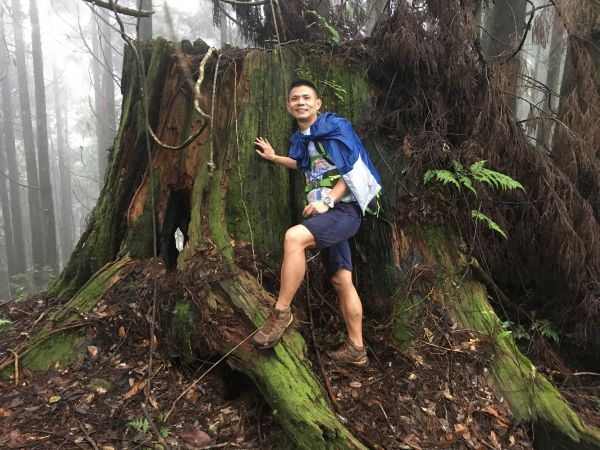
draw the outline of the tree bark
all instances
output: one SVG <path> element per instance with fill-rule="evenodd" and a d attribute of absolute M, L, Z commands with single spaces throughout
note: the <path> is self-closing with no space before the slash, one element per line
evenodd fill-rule
<path fill-rule="evenodd" d="M 36 116 L 37 143 L 42 212 L 44 255 L 44 266 L 51 267 L 56 273 L 58 270 L 58 254 L 56 238 L 56 227 L 53 200 L 48 143 L 46 100 L 41 39 L 37 0 L 30 0 L 30 17 L 32 29 L 32 42 L 33 70 L 35 90 Z"/>
<path fill-rule="evenodd" d="M 12 7 L 14 20 L 13 24 L 16 50 L 15 50 L 17 70 L 23 139 L 26 163 L 29 215 L 31 231 L 31 245 L 34 269 L 41 269 L 45 263 L 44 252 L 42 218 L 41 213 L 42 209 L 36 152 L 34 141 L 28 82 L 28 75 L 25 56 L 25 44 L 23 39 L 20 0 L 12 0 Z"/>
<path fill-rule="evenodd" d="M 63 110 L 64 106 L 59 93 L 60 80 L 56 64 L 53 67 L 53 91 L 56 115 L 56 144 L 58 160 L 59 184 L 59 208 L 61 220 L 59 225 L 60 247 L 61 260 L 63 264 L 67 262 L 74 246 L 74 232 L 72 195 L 71 190 L 71 165 L 69 159 L 65 155 L 67 145 L 64 134 L 65 124 L 63 118 Z"/>
<path fill-rule="evenodd" d="M 153 35 L 152 22 L 152 16 L 138 17 L 137 22 L 138 34 L 138 38 L 143 41 L 152 39 Z M 145 11 L 152 11 L 152 0 L 137 0 L 137 4 L 138 10 Z"/>
<path fill-rule="evenodd" d="M 5 77 L 0 83 L 1 97 L 3 113 L 3 128 L 2 130 L 4 138 L 3 146 L 6 158 L 6 165 L 2 164 L 2 169 L 4 173 L 8 175 L 9 179 L 16 181 L 20 180 L 20 175 L 17 162 L 13 123 L 15 116 L 12 104 L 10 81 L 11 72 L 7 70 Z M 9 266 L 9 275 L 13 275 L 25 272 L 27 266 L 26 261 L 22 219 L 21 214 L 21 204 L 20 193 L 18 184 L 13 181 L 8 184 L 11 227 L 11 254 L 10 258 L 12 262 Z M 4 67 L 8 67 L 8 61 L 4 56 L 5 54 L 3 50 L 0 54 L 0 61 Z"/>
<path fill-rule="evenodd" d="M 2 269 L 0 273 L 6 274 L 5 279 L 0 282 L 0 299 L 6 299 L 10 298 L 10 276 L 14 270 L 13 268 L 14 264 L 13 257 L 14 259 L 13 240 L 13 235 L 11 215 L 9 200 L 8 181 L 3 173 L 0 177 L 0 211 L 2 215 L 2 225 L 5 255 L 5 264 L 2 264 Z M 5 153 L 3 140 L 4 136 L 0 132 L 0 167 L 7 167 L 7 161 Z"/>

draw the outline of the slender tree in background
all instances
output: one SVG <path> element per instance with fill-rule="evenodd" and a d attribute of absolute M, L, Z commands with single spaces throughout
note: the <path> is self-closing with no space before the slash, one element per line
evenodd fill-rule
<path fill-rule="evenodd" d="M 60 256 L 63 263 L 68 260 L 73 248 L 74 242 L 73 203 L 72 202 L 71 185 L 71 167 L 69 159 L 65 155 L 67 146 L 64 133 L 65 125 L 63 118 L 63 105 L 61 101 L 59 85 L 60 79 L 56 65 L 53 65 L 53 92 L 56 115 L 56 147 L 58 160 L 59 182 L 59 222 Z"/>
<path fill-rule="evenodd" d="M 556 93 L 560 90 L 560 85 L 562 74 L 563 65 L 562 60 L 566 36 L 564 31 L 564 27 L 557 14 L 552 10 L 552 21 L 550 43 L 547 70 L 547 76 L 545 80 L 545 84 L 549 92 L 545 92 L 545 96 L 544 100 L 540 106 L 543 112 L 542 120 L 538 123 L 536 135 L 536 147 L 541 150 L 547 149 L 551 151 L 551 141 L 550 143 L 551 131 L 553 126 L 551 118 L 556 117 L 559 103 L 559 97 Z"/>
<path fill-rule="evenodd" d="M 2 215 L 2 225 L 6 264 L 4 268 L 0 262 L 0 273 L 5 272 L 6 276 L 5 280 L 0 281 L 0 300 L 10 297 L 10 291 L 9 278 L 14 266 L 13 258 L 12 237 L 13 232 L 12 230 L 11 215 L 9 202 L 8 183 L 7 177 L 2 173 L 0 177 L 0 211 Z M 3 134 L 0 132 L 0 167 L 4 169 L 7 165 L 7 161 L 3 143 Z"/>
<path fill-rule="evenodd" d="M 101 79 L 102 105 L 101 112 L 104 131 L 102 145 L 105 152 L 113 147 L 116 130 L 116 113 L 115 108 L 114 75 L 112 48 L 112 30 L 108 22 L 109 15 L 104 8 L 101 12 L 105 19 L 100 27 L 101 35 L 101 47 L 104 64 L 104 69 L 101 73 Z M 100 180 L 103 181 L 103 173 Z M 104 163 L 106 164 L 106 155 Z"/>
<path fill-rule="evenodd" d="M 108 152 L 113 145 L 114 138 L 116 134 L 116 118 L 114 93 L 113 62 L 111 36 L 111 29 L 108 23 L 109 16 L 104 9 L 92 17 L 92 50 L 94 54 L 92 66 L 92 72 L 94 89 L 95 124 L 96 132 L 99 180 L 103 180 L 108 158 Z"/>
<path fill-rule="evenodd" d="M 35 92 L 37 143 L 42 212 L 44 255 L 44 265 L 53 268 L 56 272 L 58 269 L 58 255 L 56 239 L 56 228 L 49 159 L 45 86 L 44 80 L 43 61 L 37 0 L 30 0 L 30 17 L 32 29 L 32 41 L 33 69 Z"/>
<path fill-rule="evenodd" d="M 7 70 L 5 75 L 1 82 L 0 88 L 1 92 L 2 114 L 3 124 L 2 128 L 4 153 L 6 157 L 6 166 L 3 161 L 1 166 L 4 173 L 8 172 L 8 177 L 14 181 L 9 183 L 8 188 L 12 234 L 12 248 L 11 253 L 12 263 L 9 274 L 12 275 L 19 273 L 24 273 L 26 269 L 26 262 L 23 226 L 21 212 L 21 202 L 19 186 L 15 181 L 19 180 L 20 176 L 16 153 L 13 123 L 15 119 L 14 109 L 12 105 L 11 87 L 10 83 L 11 71 Z M 0 52 L 0 67 L 9 68 L 8 54 L 8 50 L 4 47 Z M 2 32 L 4 32 L 3 23 L 2 21 Z"/>
<path fill-rule="evenodd" d="M 31 229 L 31 243 L 33 263 L 34 268 L 42 268 L 45 262 L 44 253 L 42 219 L 41 214 L 42 210 L 36 154 L 33 131 L 29 92 L 25 52 L 25 43 L 23 38 L 20 2 L 19 0 L 12 0 L 13 22 L 18 83 L 24 150 L 26 163 L 29 216 Z"/>
<path fill-rule="evenodd" d="M 102 106 L 101 72 L 102 70 L 100 45 L 100 29 L 97 16 L 93 15 L 91 24 L 92 36 L 92 51 L 94 55 L 92 59 L 92 78 L 94 93 L 94 110 L 97 154 L 98 162 L 98 170 L 99 180 L 103 180 L 107 159 L 106 150 L 103 146 L 103 137 L 104 127 L 101 114 Z"/>
<path fill-rule="evenodd" d="M 142 40 L 148 40 L 152 39 L 153 32 L 152 27 L 152 15 L 147 17 L 139 17 L 137 23 L 139 39 Z M 137 0 L 138 9 L 145 11 L 152 11 L 152 0 Z"/>
<path fill-rule="evenodd" d="M 516 50 L 525 31 L 526 8 L 528 4 L 526 0 L 497 0 L 494 4 L 493 8 L 489 9 L 485 17 L 484 30 L 482 40 L 483 47 L 487 55 L 492 58 L 510 58 L 510 65 L 506 71 L 507 80 L 508 84 L 507 91 L 513 95 L 509 100 L 509 106 L 512 111 L 516 113 L 517 99 L 517 82 L 520 68 L 519 59 L 509 56 Z"/>

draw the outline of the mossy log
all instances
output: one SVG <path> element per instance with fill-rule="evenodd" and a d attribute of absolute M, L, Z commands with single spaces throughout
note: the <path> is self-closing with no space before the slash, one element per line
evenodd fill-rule
<path fill-rule="evenodd" d="M 435 273 L 430 296 L 441 303 L 453 321 L 461 328 L 474 332 L 491 349 L 488 363 L 485 369 L 488 381 L 507 402 L 516 419 L 533 423 L 535 431 L 534 435 L 536 448 L 545 449 L 580 449 L 585 450 L 600 449 L 600 430 L 584 424 L 556 388 L 517 347 L 511 334 L 507 332 L 488 301 L 488 292 L 486 286 L 474 277 L 470 268 L 473 264 L 460 249 L 465 247 L 459 238 L 447 228 L 425 228 L 402 233 L 398 245 L 408 265 L 418 264 L 433 269 Z M 397 319 L 395 334 L 402 344 L 406 342 L 404 323 L 407 315 L 400 315 Z M 407 303 L 414 304 L 415 298 L 398 300 L 405 311 Z"/>
<path fill-rule="evenodd" d="M 64 327 L 91 309 L 126 271 L 132 260 L 153 258 L 155 246 L 167 269 L 193 273 L 207 251 L 215 255 L 227 276 L 192 293 L 196 301 L 193 305 L 182 301 L 166 312 L 176 321 L 170 340 L 181 345 L 180 353 L 193 357 L 190 339 L 200 337 L 207 350 L 229 355 L 229 363 L 250 376 L 271 406 L 277 418 L 297 448 L 364 448 L 337 418 L 305 357 L 306 347 L 301 335 L 293 330 L 270 352 L 257 352 L 248 344 L 248 336 L 261 324 L 273 299 L 238 263 L 237 248 L 252 248 L 252 253 L 276 267 L 280 263 L 284 231 L 297 221 L 302 193 L 300 177 L 255 156 L 255 136 L 266 136 L 280 154 L 285 151 L 294 124 L 284 111 L 285 84 L 300 72 L 322 82 L 325 108 L 336 111 L 358 125 L 372 105 L 369 87 L 363 78 L 364 68 L 350 66 L 344 61 L 291 46 L 279 53 L 262 51 L 234 52 L 209 60 L 199 102 L 203 111 L 215 110 L 212 125 L 194 112 L 187 81 L 171 44 L 159 38 L 144 49 L 150 126 L 165 144 L 177 145 L 194 132 L 201 131 L 190 145 L 174 152 L 151 141 L 151 161 L 147 160 L 145 126 L 136 61 L 131 52 L 126 53 L 122 86 L 124 99 L 120 127 L 110 159 L 104 186 L 88 227 L 66 267 L 49 293 L 55 296 L 74 296 L 64 309 L 58 312 L 46 332 Z M 408 235 L 391 219 L 365 225 L 356 240 L 357 254 L 356 274 L 359 290 L 370 298 L 365 310 L 393 310 L 390 299 L 410 261 L 429 262 L 443 271 L 435 290 L 458 323 L 496 338 L 499 325 L 482 286 L 462 276 L 466 262 L 456 243 L 445 231 Z M 589 444 L 589 448 L 598 448 L 596 432 L 585 427 L 546 380 L 531 370 L 531 366 L 509 339 L 497 339 L 498 350 L 490 364 L 491 379 L 505 395 L 519 418 L 547 424 L 568 442 Z M 68 365 L 86 345 L 86 334 L 70 330 L 43 340 L 33 339 L 23 364 L 41 370 L 56 362 Z M 388 208 L 393 211 L 396 180 L 391 169 L 382 171 Z M 385 150 L 369 139 L 365 141 L 377 166 L 385 168 Z M 176 251 L 174 233 L 178 227 L 185 235 L 185 248 L 180 252 Z M 186 54 L 182 58 L 194 69 L 200 61 L 201 54 Z M 409 336 L 398 326 L 395 336 L 408 342 Z M 523 388 L 523 396 L 508 392 L 514 387 Z M 397 306 L 395 316 L 410 320 Z M 211 80 L 217 80 L 213 97 Z M 156 219 L 157 231 L 154 235 L 152 221 Z M 343 95 L 332 86 L 343 86 Z M 560 417 L 550 411 L 564 411 Z"/>

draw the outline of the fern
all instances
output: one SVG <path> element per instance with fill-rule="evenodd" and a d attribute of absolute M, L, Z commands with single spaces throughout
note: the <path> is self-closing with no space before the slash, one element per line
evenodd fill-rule
<path fill-rule="evenodd" d="M 525 190 L 521 183 L 515 180 L 509 176 L 500 172 L 494 171 L 485 167 L 486 160 L 481 160 L 471 165 L 469 169 L 472 176 L 476 181 L 482 182 L 488 184 L 488 185 L 497 189 L 508 190 L 518 189 Z"/>
<path fill-rule="evenodd" d="M 144 433 L 144 434 L 148 432 L 150 428 L 150 424 L 148 420 L 145 418 L 143 419 L 137 418 L 127 423 L 127 425 L 137 431 Z"/>
<path fill-rule="evenodd" d="M 544 319 L 544 320 L 535 321 L 530 327 L 531 331 L 536 331 L 542 336 L 546 338 L 552 339 L 558 346 L 559 342 L 559 337 L 558 333 L 552 324 L 549 320 Z"/>
<path fill-rule="evenodd" d="M 455 185 L 457 189 L 461 190 L 461 186 L 458 180 L 453 173 L 447 170 L 439 169 L 435 170 L 428 170 L 424 175 L 424 184 L 428 183 L 430 180 L 434 178 L 445 185 L 449 183 Z"/>
<path fill-rule="evenodd" d="M 507 236 L 500 226 L 499 226 L 485 214 L 479 211 L 475 210 L 471 210 L 471 217 L 476 220 L 482 221 L 492 230 L 497 232 L 501 235 L 507 240 Z"/>

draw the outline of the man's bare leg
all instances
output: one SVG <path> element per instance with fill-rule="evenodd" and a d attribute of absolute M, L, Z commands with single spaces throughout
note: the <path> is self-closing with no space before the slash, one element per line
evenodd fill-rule
<path fill-rule="evenodd" d="M 331 277 L 331 282 L 335 289 L 338 295 L 342 314 L 346 323 L 349 339 L 358 347 L 363 347 L 362 326 L 362 316 L 363 318 L 362 304 L 352 281 L 352 272 L 346 269 L 340 269 Z"/>
<path fill-rule="evenodd" d="M 315 247 L 316 243 L 314 237 L 310 231 L 302 225 L 297 225 L 287 230 L 284 240 L 284 255 L 281 270 L 281 276 L 279 296 L 275 308 L 279 310 L 284 310 L 289 308 L 296 292 L 300 286 L 304 277 L 306 269 L 305 249 Z"/>

